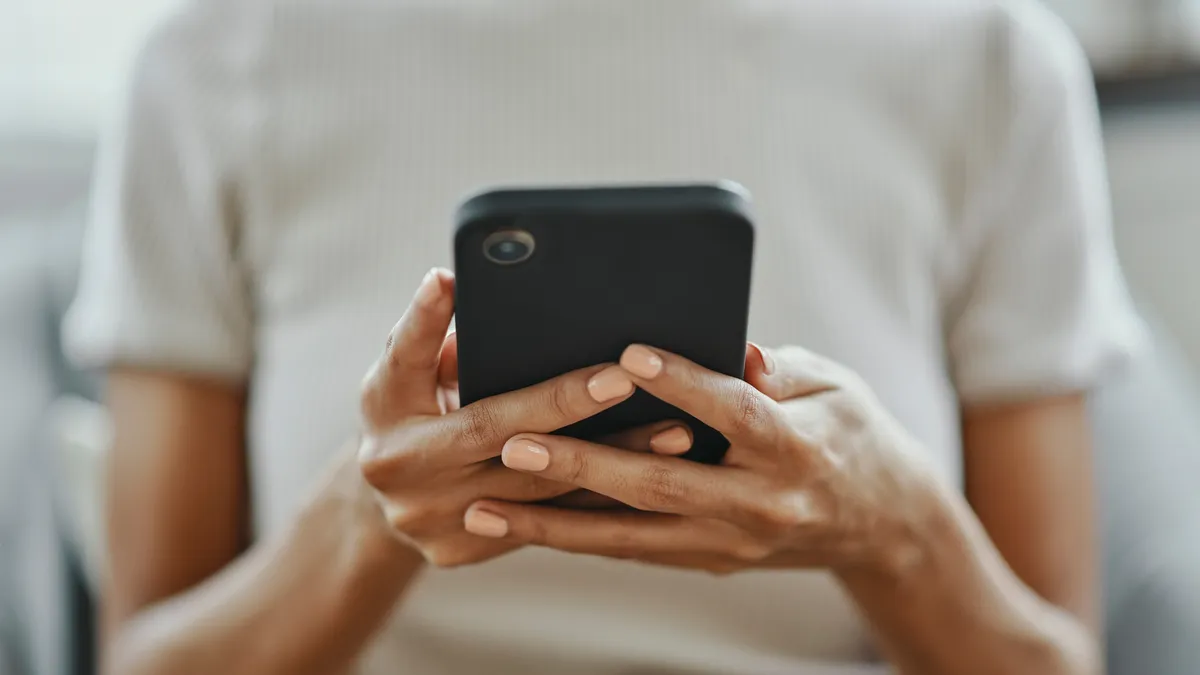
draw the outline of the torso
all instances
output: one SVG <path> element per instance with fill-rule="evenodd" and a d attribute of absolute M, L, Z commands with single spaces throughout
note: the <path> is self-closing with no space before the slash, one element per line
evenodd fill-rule
<path fill-rule="evenodd" d="M 948 197 L 965 177 L 963 143 L 980 96 L 973 74 L 982 71 L 986 12 L 964 5 L 626 0 L 589 3 L 541 2 L 285 3 L 275 9 L 261 46 L 263 182 L 251 186 L 240 254 L 251 274 L 258 325 L 251 436 L 255 517 L 260 532 L 280 528 L 293 514 L 331 454 L 356 429 L 358 384 L 426 268 L 450 263 L 451 215 L 460 197 L 486 185 L 734 179 L 755 196 L 757 239 L 750 339 L 768 345 L 798 343 L 845 363 L 862 374 L 953 483 L 960 479 L 957 401 L 945 368 L 942 316 L 960 206 Z M 480 566 L 424 574 L 364 661 L 364 673 L 833 673 L 870 660 L 866 628 L 834 582 L 822 572 L 748 574 L 724 579 L 530 549 Z"/>

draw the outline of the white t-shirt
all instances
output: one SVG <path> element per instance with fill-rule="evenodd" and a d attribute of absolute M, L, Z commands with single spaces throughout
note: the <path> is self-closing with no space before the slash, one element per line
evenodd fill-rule
<path fill-rule="evenodd" d="M 756 197 L 757 245 L 750 336 L 764 345 L 797 343 L 840 360 L 864 376 L 954 484 L 960 481 L 959 405 L 1087 388 L 1130 350 L 1139 333 L 1113 252 L 1097 115 L 1086 64 L 1061 25 L 1033 3 L 973 0 L 601 0 L 210 1 L 186 9 L 156 32 L 138 62 L 123 126 L 103 154 L 79 297 L 68 320 L 69 345 L 82 362 L 158 365 L 249 381 L 253 515 L 259 533 L 285 527 L 335 450 L 357 428 L 357 387 L 425 270 L 450 263 L 451 215 L 461 196 L 491 185 L 736 179 Z M 876 672 L 862 619 L 828 575 L 818 571 L 748 573 L 725 578 L 530 549 L 477 567 L 425 573 L 362 661 L 364 673 L 659 673 L 820 674 Z"/>

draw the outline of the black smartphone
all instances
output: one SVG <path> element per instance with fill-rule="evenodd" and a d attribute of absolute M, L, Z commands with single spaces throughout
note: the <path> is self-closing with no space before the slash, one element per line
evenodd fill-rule
<path fill-rule="evenodd" d="M 743 377 L 754 239 L 749 195 L 735 183 L 686 185 L 493 190 L 467 199 L 458 209 L 454 242 L 460 397 L 463 405 L 497 394 L 519 389 L 576 369 L 617 360 L 626 346 L 638 342 L 675 352 L 713 370 L 735 377 Z M 628 428 L 667 419 L 680 419 L 694 430 L 693 448 L 685 457 L 707 463 L 719 463 L 729 442 L 719 433 L 640 389 L 627 401 L 558 432 L 589 440 Z"/>

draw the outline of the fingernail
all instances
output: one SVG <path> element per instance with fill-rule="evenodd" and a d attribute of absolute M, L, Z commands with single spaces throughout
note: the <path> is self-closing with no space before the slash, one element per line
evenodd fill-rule
<path fill-rule="evenodd" d="M 546 448 L 534 442 L 524 439 L 511 439 L 503 447 L 501 457 L 503 464 L 512 469 L 524 471 L 542 471 L 548 466 L 550 459 Z"/>
<path fill-rule="evenodd" d="M 424 307 L 429 307 L 436 303 L 440 298 L 442 289 L 440 276 L 438 268 L 433 268 L 426 273 L 422 280 L 414 297 L 414 304 Z"/>
<path fill-rule="evenodd" d="M 682 426 L 675 426 L 653 435 L 649 442 L 651 449 L 658 453 L 675 455 L 687 452 L 691 448 L 692 439 L 687 429 Z"/>
<path fill-rule="evenodd" d="M 632 345 L 625 350 L 620 360 L 620 365 L 628 371 L 639 377 L 646 379 L 651 379 L 655 377 L 661 372 L 663 365 L 662 359 L 648 348 L 640 345 Z"/>
<path fill-rule="evenodd" d="M 589 393 L 595 401 L 603 403 L 629 394 L 633 391 L 634 385 L 623 370 L 616 366 L 612 366 L 593 376 L 587 385 Z"/>
<path fill-rule="evenodd" d="M 769 375 L 773 373 L 775 369 L 775 363 L 768 350 L 753 342 L 748 342 L 758 352 L 763 364 L 763 372 L 765 375 Z"/>
<path fill-rule="evenodd" d="M 467 510 L 464 519 L 464 527 L 467 532 L 480 536 L 492 538 L 502 538 L 508 533 L 508 523 L 506 519 L 493 513 L 476 508 Z"/>

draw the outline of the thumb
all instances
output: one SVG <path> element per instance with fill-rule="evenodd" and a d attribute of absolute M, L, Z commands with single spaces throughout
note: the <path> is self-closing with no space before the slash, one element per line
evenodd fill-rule
<path fill-rule="evenodd" d="M 445 338 L 442 345 L 438 365 L 438 385 L 444 387 L 456 387 L 458 382 L 458 345 L 457 332 L 452 331 Z"/>
<path fill-rule="evenodd" d="M 749 342 L 747 348 L 744 380 L 777 402 L 807 396 L 839 388 L 843 379 L 844 367 L 832 361 L 800 347 L 793 346 L 771 349 Z"/>
<path fill-rule="evenodd" d="M 458 388 L 458 357 L 457 346 L 458 342 L 456 332 L 450 332 L 443 343 L 438 366 L 437 384 L 440 408 L 444 412 L 452 412 L 459 409 L 461 405 Z"/>
<path fill-rule="evenodd" d="M 410 305 L 390 333 L 384 352 L 365 383 L 363 397 L 363 413 L 369 423 L 386 426 L 406 416 L 424 414 L 440 414 L 440 409 L 437 392 L 440 360 L 454 308 L 454 275 L 448 270 L 435 268 L 425 275 Z"/>

